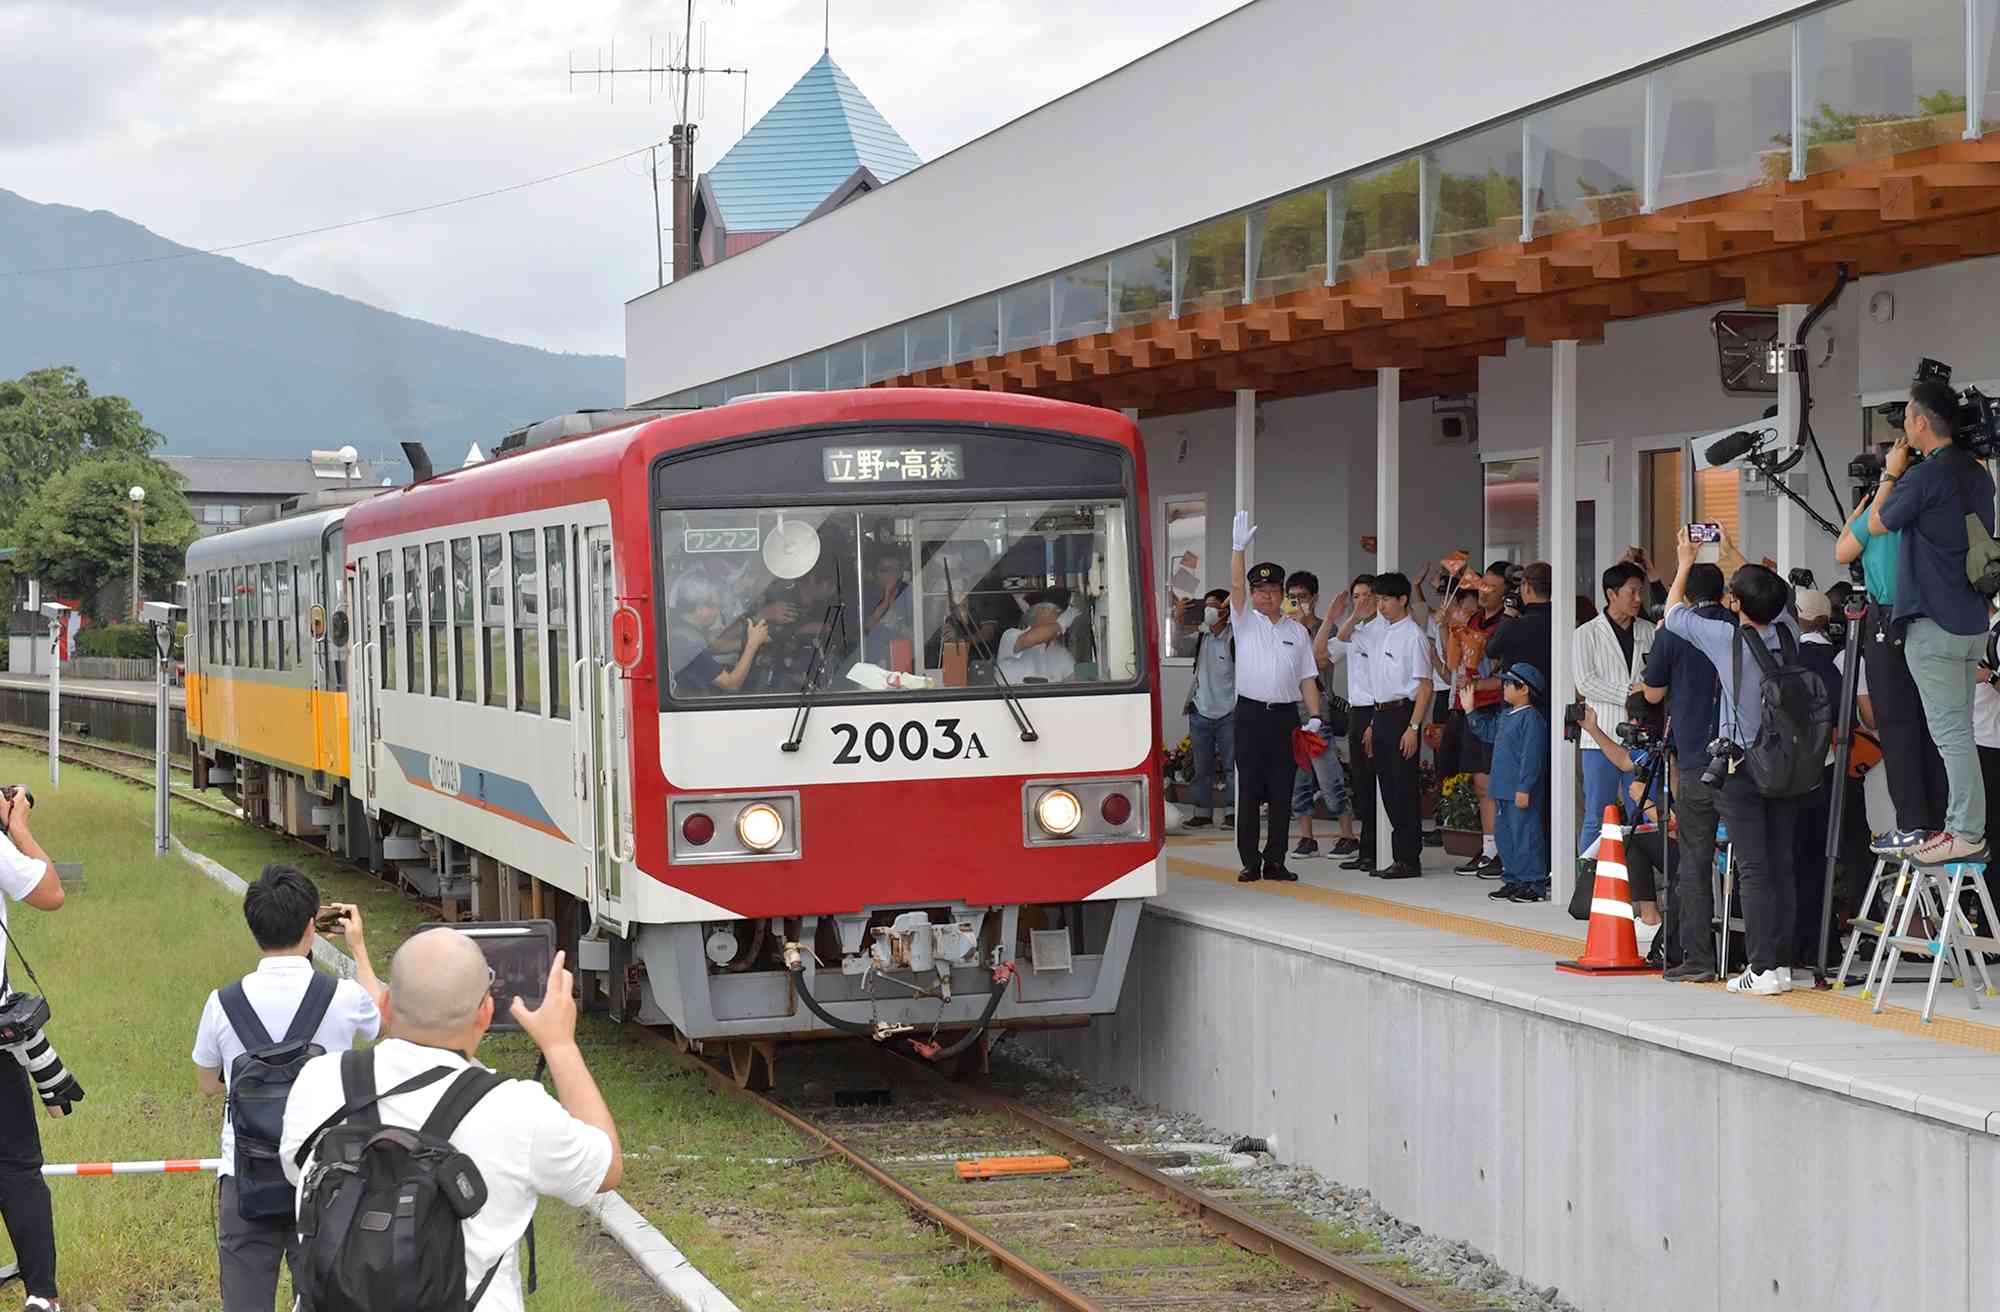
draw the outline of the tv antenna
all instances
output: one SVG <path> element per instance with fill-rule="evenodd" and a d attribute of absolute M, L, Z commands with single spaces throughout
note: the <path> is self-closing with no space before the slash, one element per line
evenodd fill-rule
<path fill-rule="evenodd" d="M 672 275 L 677 281 L 693 271 L 693 151 L 699 128 L 696 118 L 705 113 L 705 91 L 709 75 L 742 77 L 743 131 L 747 131 L 748 68 L 707 65 L 707 22 L 695 28 L 695 0 L 686 0 L 684 30 L 678 42 L 649 40 L 647 61 L 641 66 L 618 66 L 614 38 L 608 62 L 601 53 L 596 67 L 576 68 L 574 54 L 570 57 L 569 84 L 573 91 L 577 76 L 595 77 L 597 88 L 605 90 L 615 104 L 616 79 L 623 74 L 646 76 L 649 104 L 659 93 L 671 103 L 678 100 L 678 118 L 669 135 L 674 244 L 672 250 Z M 664 286 L 656 149 L 648 151 L 655 212 L 656 286 Z"/>

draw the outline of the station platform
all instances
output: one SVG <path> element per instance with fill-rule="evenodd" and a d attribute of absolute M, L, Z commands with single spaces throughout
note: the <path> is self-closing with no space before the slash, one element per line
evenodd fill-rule
<path fill-rule="evenodd" d="M 1232 1132 L 1263 1135 L 1279 1157 L 1372 1192 L 1388 1211 L 1423 1228 L 1472 1243 L 1512 1270 L 1589 1310 L 1651 1305 L 1725 1308 L 1990 1308 L 2000 1288 L 2000 1248 L 1983 1241 L 2000 1191 L 2000 998 L 1974 1013 L 1963 989 L 1942 988 L 1934 1021 L 1920 1021 L 1922 985 L 1894 985 L 1879 1016 L 1855 989 L 1756 997 L 1645 976 L 1582 978 L 1552 968 L 1583 950 L 1582 927 L 1558 905 L 1493 903 L 1490 882 L 1451 874 L 1456 859 L 1427 848 L 1424 879 L 1385 883 L 1322 858 L 1292 858 L 1299 882 L 1237 884 L 1235 848 L 1227 835 L 1168 840 L 1159 897 L 1148 906 L 1116 1016 L 1081 1033 L 1041 1037 L 1043 1049 L 1094 1077 Z"/>
<path fill-rule="evenodd" d="M 83 678 L 65 678 L 62 682 L 63 697 L 90 697 L 118 701 L 141 702 L 152 706 L 156 696 L 156 684 L 150 680 L 122 680 Z M 18 688 L 36 692 L 46 692 L 49 683 L 47 675 L 29 675 L 0 672 L 0 687 Z M 177 707 L 185 706 L 185 688 L 177 686 L 169 689 L 170 704 Z"/>

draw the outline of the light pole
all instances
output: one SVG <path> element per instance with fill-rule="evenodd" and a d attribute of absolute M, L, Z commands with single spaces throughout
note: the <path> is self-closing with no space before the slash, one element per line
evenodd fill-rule
<path fill-rule="evenodd" d="M 157 655 L 156 672 L 156 734 L 154 835 L 156 856 L 167 851 L 170 845 L 171 770 L 170 765 L 170 668 L 171 648 L 178 622 L 186 609 L 178 604 L 148 601 L 143 609 L 144 618 L 151 627 Z"/>
<path fill-rule="evenodd" d="M 140 542 L 143 517 L 143 504 L 147 493 L 142 486 L 134 485 L 128 490 L 129 512 L 132 522 L 131 575 L 131 600 L 130 613 L 133 620 L 138 620 L 141 614 L 140 575 Z"/>

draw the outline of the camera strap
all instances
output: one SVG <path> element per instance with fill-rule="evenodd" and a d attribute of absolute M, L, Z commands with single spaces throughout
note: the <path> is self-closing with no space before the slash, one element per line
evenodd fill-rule
<path fill-rule="evenodd" d="M 25 955 L 7 929 L 5 918 L 0 916 L 0 936 L 4 936 L 7 945 L 20 960 L 31 982 L 38 991 L 43 989 Z M 4 963 L 0 961 L 0 980 L 4 980 Z"/>

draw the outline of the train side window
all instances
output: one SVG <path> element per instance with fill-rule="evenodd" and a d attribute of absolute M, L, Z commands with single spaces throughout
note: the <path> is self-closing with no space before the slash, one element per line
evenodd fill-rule
<path fill-rule="evenodd" d="M 537 535 L 533 529 L 510 533 L 510 549 L 512 584 L 513 668 L 516 710 L 539 714 L 541 709 L 540 610 L 537 596 Z"/>
<path fill-rule="evenodd" d="M 419 696 L 424 692 L 425 661 L 422 610 L 420 548 L 413 546 L 403 548 L 403 570 L 402 615 L 406 654 L 404 667 L 407 678 L 406 690 Z"/>
<path fill-rule="evenodd" d="M 383 689 L 394 690 L 397 686 L 395 590 L 395 570 L 393 553 L 386 551 L 378 553 L 376 561 L 379 592 L 379 638 L 380 684 Z"/>
<path fill-rule="evenodd" d="M 452 695 L 447 632 L 449 618 L 444 544 L 431 542 L 425 546 L 429 647 L 430 691 L 434 697 L 448 698 Z"/>
<path fill-rule="evenodd" d="M 263 585 L 258 565 L 246 565 L 247 635 L 247 667 L 262 669 L 267 662 L 265 645 L 261 640 L 266 608 L 263 599 Z"/>
<path fill-rule="evenodd" d="M 485 704 L 490 707 L 507 708 L 508 690 L 506 661 L 507 583 L 501 535 L 481 535 L 478 541 L 479 550 L 480 620 L 482 627 L 482 669 Z"/>
<path fill-rule="evenodd" d="M 567 577 L 566 527 L 545 528 L 544 598 L 549 636 L 549 655 L 550 709 L 553 717 L 566 719 L 570 717 L 570 645 Z"/>
<path fill-rule="evenodd" d="M 216 572 L 208 571 L 205 577 L 203 596 L 205 641 L 202 654 L 204 666 L 217 664 L 219 656 L 218 639 L 220 615 L 216 590 Z"/>
<path fill-rule="evenodd" d="M 451 544 L 452 627 L 456 699 L 465 702 L 478 701 L 474 650 L 476 635 L 473 616 L 474 598 L 472 546 L 471 538 L 457 538 Z"/>
<path fill-rule="evenodd" d="M 277 630 L 276 669 L 286 670 L 290 663 L 296 663 L 297 650 L 293 624 L 294 610 L 294 579 L 295 567 L 288 562 L 280 562 L 276 567 Z"/>
<path fill-rule="evenodd" d="M 243 643 L 243 572 L 241 566 L 233 566 L 225 574 L 227 582 L 225 638 L 227 663 L 234 667 L 242 665 Z"/>

